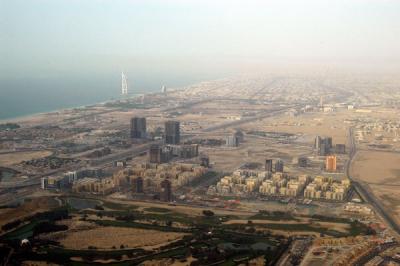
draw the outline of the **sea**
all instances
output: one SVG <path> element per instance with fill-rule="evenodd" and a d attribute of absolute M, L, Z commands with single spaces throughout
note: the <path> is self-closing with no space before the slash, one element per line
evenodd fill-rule
<path fill-rule="evenodd" d="M 12 119 L 39 113 L 44 113 L 64 109 L 90 105 L 102 102 L 119 99 L 121 91 L 121 76 L 117 74 L 113 73 L 115 75 L 85 76 L 62 78 L 58 77 L 48 78 L 30 78 L 8 79 L 0 79 L 0 121 L 4 122 Z M 130 94 L 140 94 L 151 93 L 161 91 L 161 87 L 164 85 L 168 88 L 177 88 L 190 85 L 202 81 L 218 78 L 217 75 L 209 75 L 194 76 L 186 75 L 182 76 L 176 75 L 169 76 L 163 75 L 159 77 L 149 76 L 137 77 L 133 80 L 128 78 Z"/>

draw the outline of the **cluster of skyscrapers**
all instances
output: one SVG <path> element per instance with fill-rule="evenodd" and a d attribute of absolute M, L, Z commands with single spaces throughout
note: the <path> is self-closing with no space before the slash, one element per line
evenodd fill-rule
<path fill-rule="evenodd" d="M 244 138 L 244 133 L 239 130 L 238 129 L 235 133 L 227 137 L 226 138 L 226 146 L 231 147 L 235 147 L 239 146 L 240 143 L 243 142 Z"/>
<path fill-rule="evenodd" d="M 147 131 L 146 118 L 142 117 L 133 117 L 130 122 L 130 135 L 131 139 L 135 140 L 136 139 L 146 139 L 147 137 Z M 164 136 L 164 140 L 165 144 L 179 144 L 180 142 L 180 125 L 179 121 L 166 121 L 165 124 Z"/>
<path fill-rule="evenodd" d="M 329 155 L 329 154 L 333 153 L 344 154 L 346 151 L 345 144 L 337 144 L 333 147 L 332 138 L 330 137 L 326 137 L 324 138 L 320 136 L 315 137 L 315 142 L 314 147 L 318 155 L 323 156 Z"/>
<path fill-rule="evenodd" d="M 332 145 L 332 138 L 330 137 L 322 138 L 321 136 L 317 136 L 315 139 L 315 145 L 314 145 L 317 152 L 319 156 L 325 156 L 329 154 L 330 153 L 333 146 Z"/>
<path fill-rule="evenodd" d="M 284 163 L 283 161 L 279 159 L 275 160 L 271 159 L 266 159 L 265 164 L 265 171 L 268 172 L 272 173 L 279 172 L 283 172 L 284 170 Z"/>

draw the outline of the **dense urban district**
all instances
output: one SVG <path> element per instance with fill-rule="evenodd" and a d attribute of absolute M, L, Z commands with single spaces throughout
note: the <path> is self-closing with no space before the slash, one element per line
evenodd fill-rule
<path fill-rule="evenodd" d="M 162 92 L 136 96 L 126 95 L 115 101 L 5 121 L 0 126 L 0 255 L 5 265 L 400 265 L 400 92 L 397 79 L 388 76 L 354 75 L 271 75 L 258 76 L 245 75 L 201 83 L 178 89 L 162 88 Z"/>

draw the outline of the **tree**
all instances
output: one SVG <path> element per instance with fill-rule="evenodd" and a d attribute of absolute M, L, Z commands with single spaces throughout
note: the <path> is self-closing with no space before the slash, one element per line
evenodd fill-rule
<path fill-rule="evenodd" d="M 104 208 L 102 206 L 98 205 L 96 205 L 95 208 L 97 210 L 104 210 Z"/>
<path fill-rule="evenodd" d="M 214 216 L 214 212 L 213 212 L 210 210 L 203 210 L 203 212 L 202 212 L 204 216 L 210 217 Z"/>
<path fill-rule="evenodd" d="M 256 229 L 253 227 L 248 227 L 244 230 L 248 233 L 252 233 L 252 234 L 256 232 Z"/>

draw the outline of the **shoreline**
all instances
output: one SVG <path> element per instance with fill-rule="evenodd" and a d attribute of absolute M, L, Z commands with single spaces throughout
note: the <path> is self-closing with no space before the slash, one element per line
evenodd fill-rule
<path fill-rule="evenodd" d="M 118 95 L 119 99 L 108 99 L 101 102 L 97 102 L 78 106 L 73 106 L 57 109 L 52 110 L 33 113 L 7 118 L 0 118 L 0 124 L 9 123 L 21 123 L 28 122 L 32 119 L 36 117 L 44 116 L 56 112 L 62 112 L 78 108 L 85 108 L 93 106 L 105 104 L 125 99 L 132 99 L 146 95 L 157 95 L 163 93 L 160 91 L 153 91 L 155 92 L 140 93 L 132 94 L 125 98 L 121 98 L 122 95 Z M 194 85 L 203 83 L 204 82 L 208 82 L 215 81 L 221 79 L 221 78 L 214 79 L 192 83 L 178 87 L 174 87 L 168 88 L 168 92 L 175 92 L 181 90 L 185 90 L 185 89 Z"/>
<path fill-rule="evenodd" d="M 75 109 L 81 109 L 90 107 L 98 105 L 103 105 L 112 102 L 122 100 L 122 98 L 118 98 L 120 99 L 108 99 L 104 101 L 88 104 L 84 105 L 67 107 L 63 108 L 46 111 L 34 113 L 7 118 L 4 118 L 0 119 L 0 124 L 9 123 L 21 123 L 26 122 L 35 117 L 45 116 L 46 115 L 57 112 L 63 112 Z M 144 94 L 135 94 L 131 95 L 124 99 L 133 99 L 140 96 L 141 95 L 156 94 L 158 93 L 148 93 Z"/>

